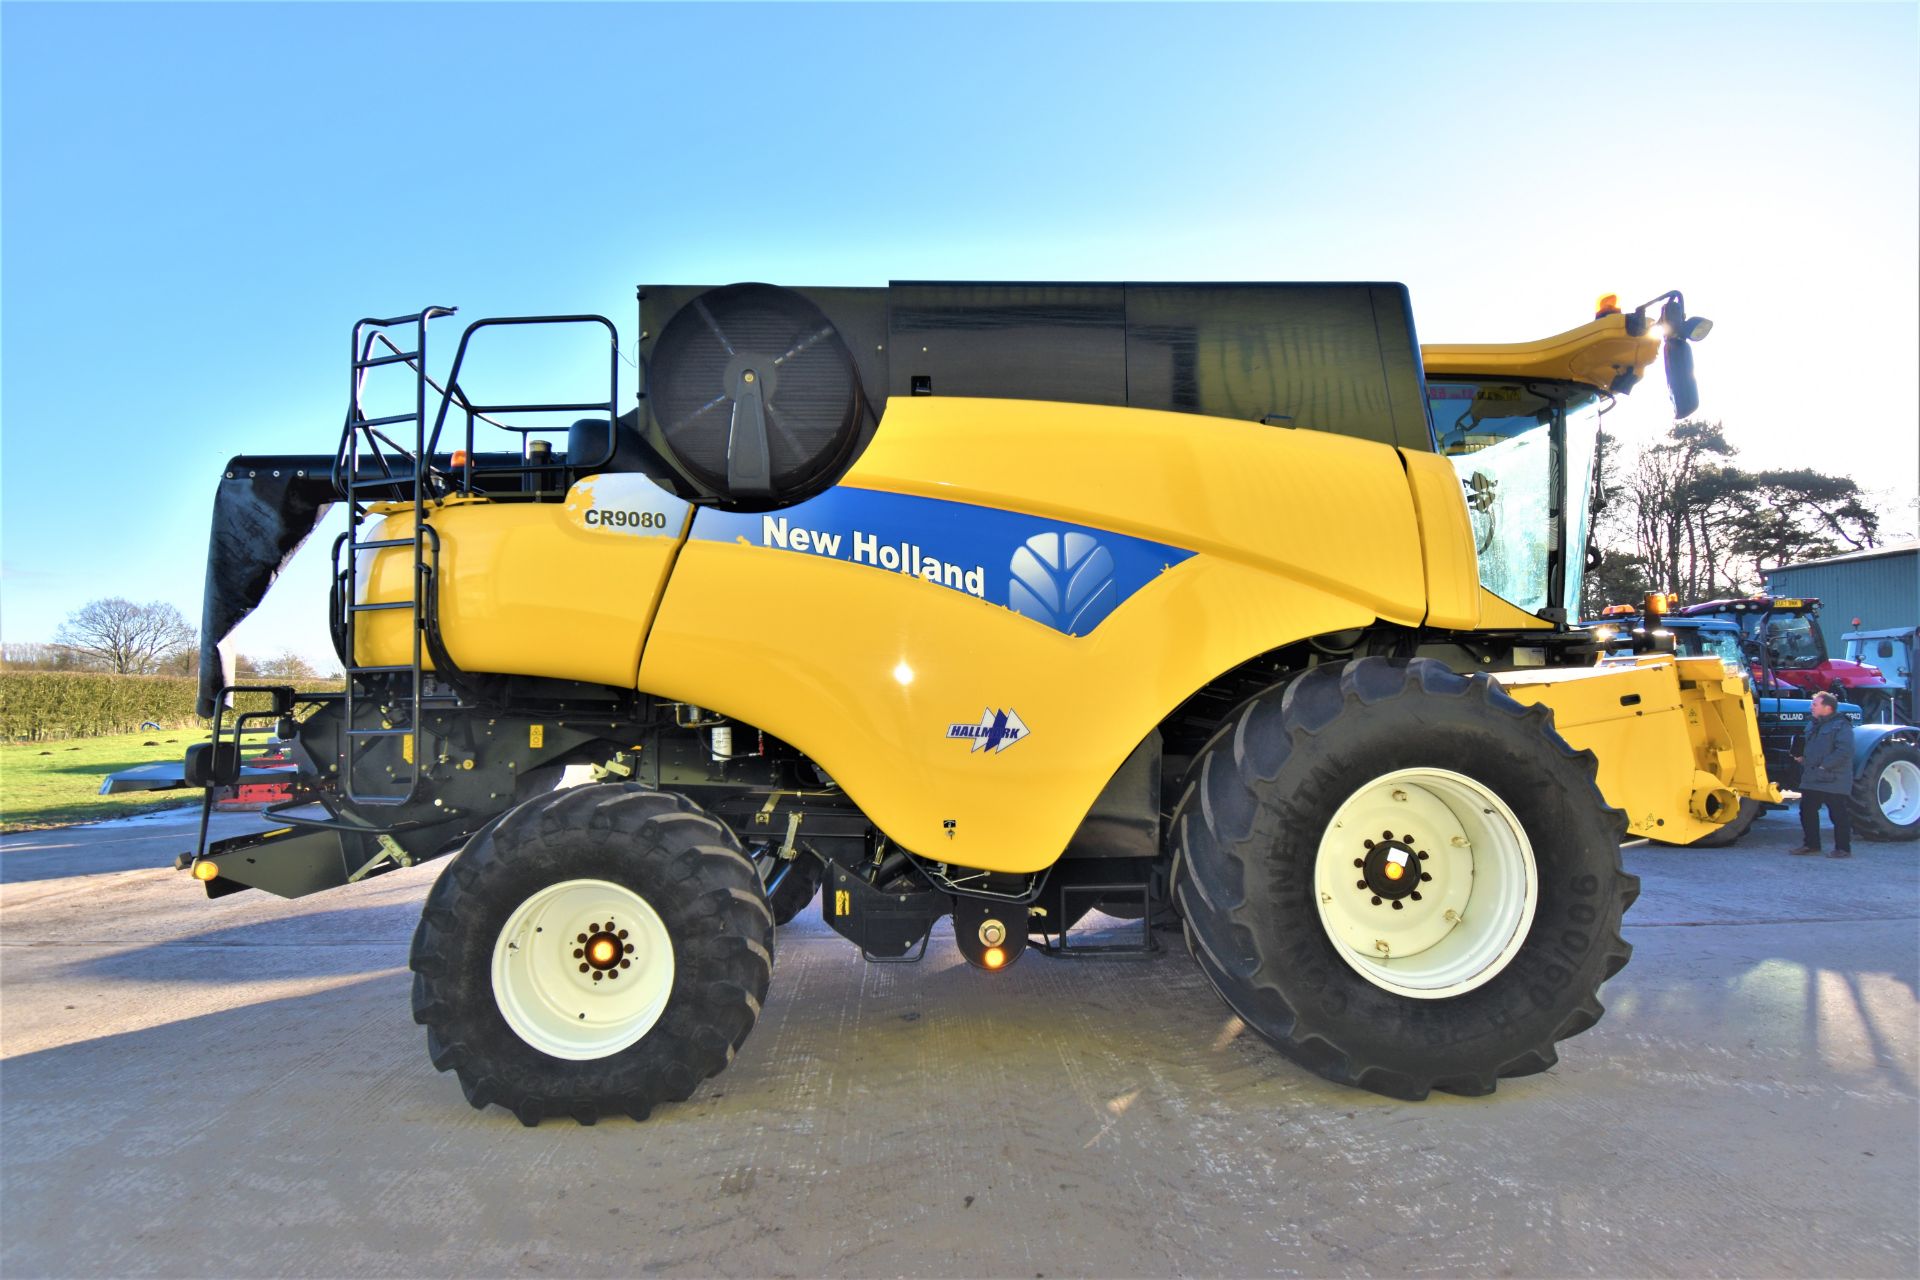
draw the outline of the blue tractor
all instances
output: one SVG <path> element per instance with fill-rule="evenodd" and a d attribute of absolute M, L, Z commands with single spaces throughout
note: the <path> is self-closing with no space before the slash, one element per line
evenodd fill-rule
<path fill-rule="evenodd" d="M 1920 840 L 1920 729 L 1905 724 L 1865 724 L 1861 705 L 1843 700 L 1839 711 L 1854 722 L 1855 776 L 1852 811 L 1855 828 L 1864 838 L 1882 841 Z M 1607 655 L 1629 654 L 1657 643 L 1650 638 L 1663 630 L 1671 635 L 1674 651 L 1687 656 L 1719 655 L 1732 671 L 1749 671 L 1750 653 L 1739 624 L 1722 618 L 1655 615 L 1650 628 L 1645 611 L 1616 605 L 1599 618 L 1585 623 L 1606 646 Z M 1790 685 L 1756 690 L 1756 708 L 1769 778 L 1785 789 L 1797 789 L 1801 772 L 1797 758 L 1813 703 Z M 1723 847 L 1737 842 L 1769 806 L 1744 799 L 1739 817 L 1689 847 Z"/>
<path fill-rule="evenodd" d="M 1915 722 L 1920 713 L 1915 700 L 1915 661 L 1920 652 L 1920 627 L 1909 627 L 1850 632 L 1842 636 L 1845 658 L 1858 663 L 1870 664 L 1880 671 L 1890 694 L 1887 703 L 1887 716 L 1872 718 L 1895 722 Z"/>

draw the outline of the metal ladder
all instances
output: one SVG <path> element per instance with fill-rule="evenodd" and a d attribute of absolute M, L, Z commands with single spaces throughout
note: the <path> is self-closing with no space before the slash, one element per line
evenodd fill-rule
<path fill-rule="evenodd" d="M 423 655 L 438 566 L 438 538 L 426 518 L 440 498 L 427 449 L 427 333 L 430 320 L 454 314 L 454 309 L 435 306 L 410 315 L 358 321 L 353 328 L 350 404 L 335 467 L 335 486 L 350 507 L 347 530 L 334 545 L 334 571 L 337 608 L 344 633 L 345 715 L 341 749 L 342 791 L 357 806 L 405 805 L 418 793 L 424 749 L 418 738 L 424 694 Z M 361 665 L 358 620 L 365 614 L 404 611 L 410 615 L 410 660 L 401 664 Z M 395 364 L 410 364 L 416 376 L 413 412 L 368 416 L 361 403 L 369 370 Z M 411 591 L 406 599 L 366 602 L 362 597 L 369 584 L 362 577 L 383 550 L 411 548 Z M 391 737 L 403 744 L 387 781 L 363 787 L 360 766 L 375 743 Z M 370 523 L 398 513 L 391 506 L 411 500 L 413 522 L 408 537 L 369 538 Z M 413 350 L 401 350 L 387 331 L 413 325 Z M 369 680 L 403 674 L 409 677 L 405 700 L 393 697 L 391 680 Z"/>

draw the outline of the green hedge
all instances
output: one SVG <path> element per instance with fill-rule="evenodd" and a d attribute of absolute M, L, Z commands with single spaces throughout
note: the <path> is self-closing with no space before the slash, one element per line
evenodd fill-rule
<path fill-rule="evenodd" d="M 170 730 L 205 724 L 195 713 L 198 684 L 194 677 L 24 671 L 0 671 L 0 737 L 9 740 L 42 740 L 137 732 L 145 721 Z M 300 688 L 339 688 L 340 681 L 299 681 Z M 265 697 L 241 699 L 244 709 L 266 708 Z"/>

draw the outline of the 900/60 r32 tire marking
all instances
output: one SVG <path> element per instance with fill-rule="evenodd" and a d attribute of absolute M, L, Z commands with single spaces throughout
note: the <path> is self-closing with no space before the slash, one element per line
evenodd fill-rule
<path fill-rule="evenodd" d="M 635 784 L 595 784 L 542 795 L 523 804 L 452 860 L 429 894 L 412 947 L 414 1018 L 428 1028 L 428 1050 L 436 1069 L 455 1071 L 472 1106 L 502 1105 L 531 1126 L 547 1115 L 567 1115 L 587 1125 L 609 1111 L 644 1119 L 658 1102 L 689 1098 L 700 1082 L 727 1067 L 758 1017 L 772 974 L 773 923 L 757 873 L 727 828 L 684 798 Z M 512 947 L 550 946 L 563 961 L 622 974 L 567 990 L 565 966 L 497 988 L 497 966 L 521 963 Z M 568 895 L 585 895 L 580 906 L 614 917 L 566 925 L 574 932 L 551 937 L 548 927 L 577 916 Z M 561 1001 L 592 1029 L 571 1037 L 551 1015 Z M 670 974 L 664 1004 L 654 1009 L 645 974 Z M 644 968 L 619 968 L 619 960 L 645 961 L 645 947 L 672 949 Z M 596 937 L 613 949 L 602 958 L 592 950 Z"/>
<path fill-rule="evenodd" d="M 1288 1056 L 1331 1080 L 1406 1099 L 1424 1098 L 1431 1089 L 1478 1095 L 1493 1091 L 1497 1078 L 1542 1071 L 1556 1062 L 1555 1042 L 1591 1028 L 1601 1015 L 1598 987 L 1624 965 L 1631 950 L 1618 934 L 1620 918 L 1639 890 L 1619 861 L 1625 819 L 1599 795 L 1592 753 L 1574 751 L 1554 732 L 1550 711 L 1519 705 L 1485 677 L 1462 677 L 1427 659 L 1402 664 L 1372 658 L 1317 669 L 1246 704 L 1198 756 L 1173 819 L 1174 888 L 1192 953 L 1217 991 L 1244 1020 Z M 1460 994 L 1423 999 L 1391 989 L 1356 967 L 1322 914 L 1316 877 L 1323 840 L 1345 801 L 1396 771 L 1455 772 L 1500 800 L 1516 819 L 1537 876 L 1537 900 L 1520 945 Z M 1424 828 L 1388 832 L 1384 822 L 1375 846 L 1426 852 Z M 1354 882 L 1378 876 L 1374 850 L 1358 842 Z M 1361 900 L 1385 921 L 1394 915 L 1386 890 L 1379 906 Z"/>

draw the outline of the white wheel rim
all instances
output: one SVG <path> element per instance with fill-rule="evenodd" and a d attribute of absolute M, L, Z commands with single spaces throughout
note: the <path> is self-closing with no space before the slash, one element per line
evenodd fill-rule
<path fill-rule="evenodd" d="M 1315 889 L 1321 923 L 1344 961 L 1374 986 L 1411 998 L 1439 999 L 1472 991 L 1503 971 L 1523 944 L 1537 910 L 1538 878 L 1534 854 L 1524 828 L 1507 804 L 1479 781 L 1447 770 L 1419 768 L 1394 771 L 1363 784 L 1339 807 L 1321 840 L 1316 856 Z M 1395 880 L 1385 876 L 1395 866 L 1401 868 Z"/>
<path fill-rule="evenodd" d="M 1911 825 L 1920 819 L 1920 766 L 1908 760 L 1896 760 L 1888 763 L 1878 779 L 1878 795 L 1881 811 L 1886 820 L 1897 826 Z"/>
<path fill-rule="evenodd" d="M 658 914 L 642 896 L 623 886 L 596 878 L 558 882 L 534 893 L 516 908 L 497 937 L 491 968 L 496 1004 L 509 1027 L 530 1046 L 557 1059 L 592 1060 L 616 1054 L 642 1039 L 659 1019 L 671 995 L 675 969 L 672 941 Z"/>

